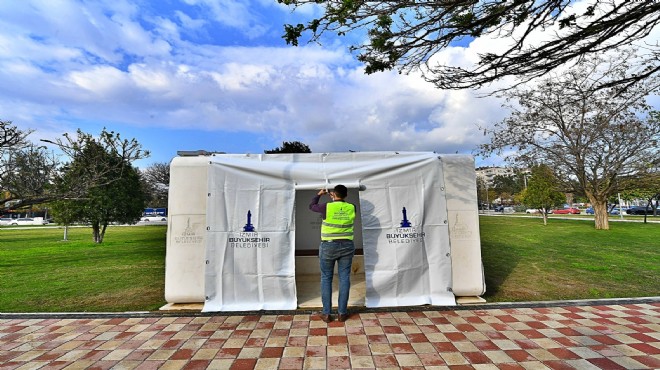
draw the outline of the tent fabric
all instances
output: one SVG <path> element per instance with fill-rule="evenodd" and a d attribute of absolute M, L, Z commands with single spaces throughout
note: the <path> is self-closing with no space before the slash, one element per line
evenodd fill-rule
<path fill-rule="evenodd" d="M 341 183 L 350 188 L 359 188 L 365 270 L 367 307 L 378 307 L 431 304 L 436 305 L 455 305 L 455 300 L 450 288 L 452 275 L 447 214 L 441 161 L 435 153 L 325 153 L 319 154 L 253 155 L 226 155 L 211 157 L 208 172 L 207 233 L 204 311 L 226 311 L 296 309 L 297 305 L 295 278 L 295 207 L 305 207 L 309 204 L 295 204 L 296 190 L 329 188 Z"/>

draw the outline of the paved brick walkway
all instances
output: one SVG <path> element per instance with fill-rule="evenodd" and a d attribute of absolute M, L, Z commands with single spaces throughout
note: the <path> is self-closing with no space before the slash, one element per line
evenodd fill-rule
<path fill-rule="evenodd" d="M 0 369 L 324 369 L 370 368 L 447 369 L 660 369 L 660 299 L 643 303 L 578 305 L 560 305 L 545 307 L 476 308 L 472 309 L 383 312 L 355 313 L 346 323 L 334 322 L 327 324 L 310 314 L 254 315 L 144 315 L 96 316 L 43 315 L 18 317 L 0 314 Z"/>

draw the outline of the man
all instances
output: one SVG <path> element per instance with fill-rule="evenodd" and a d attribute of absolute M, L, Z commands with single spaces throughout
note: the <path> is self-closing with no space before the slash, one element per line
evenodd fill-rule
<path fill-rule="evenodd" d="M 347 306 L 350 288 L 350 275 L 355 247 L 353 241 L 355 213 L 355 206 L 345 201 L 348 191 L 344 185 L 337 185 L 330 193 L 325 189 L 320 190 L 312 200 L 309 207 L 312 211 L 320 213 L 323 219 L 321 230 L 321 243 L 319 249 L 319 253 L 321 276 L 321 294 L 323 307 L 320 318 L 327 323 L 332 321 L 331 311 L 332 305 L 332 285 L 335 262 L 337 264 L 339 279 L 338 314 L 338 320 L 344 323 L 348 318 Z M 333 202 L 319 204 L 320 197 L 328 193 Z"/>

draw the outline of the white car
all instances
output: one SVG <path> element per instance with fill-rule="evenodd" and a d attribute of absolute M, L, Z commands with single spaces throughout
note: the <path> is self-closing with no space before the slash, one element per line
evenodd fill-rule
<path fill-rule="evenodd" d="M 163 216 L 143 216 L 141 219 L 142 223 L 143 222 L 160 221 L 165 222 L 167 221 L 167 217 Z"/>
<path fill-rule="evenodd" d="M 10 225 L 12 221 L 12 219 L 10 218 L 0 218 L 0 225 Z"/>
<path fill-rule="evenodd" d="M 11 220 L 10 225 L 15 225 L 13 226 L 22 225 L 44 225 L 48 223 L 49 222 L 45 221 L 42 217 L 38 217 L 36 218 L 23 218 L 13 219 Z"/>
<path fill-rule="evenodd" d="M 535 214 L 540 213 L 540 210 L 538 209 L 526 209 L 525 213 L 526 212 L 528 214 Z M 552 213 L 552 210 L 546 210 L 547 215 Z"/>

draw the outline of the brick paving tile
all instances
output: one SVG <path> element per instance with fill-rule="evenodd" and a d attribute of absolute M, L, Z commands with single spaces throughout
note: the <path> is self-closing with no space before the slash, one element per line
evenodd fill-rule
<path fill-rule="evenodd" d="M 651 303 L 533 307 L 462 309 L 451 311 L 373 312 L 355 313 L 345 322 L 323 323 L 318 316 L 309 314 L 200 316 L 157 317 L 61 318 L 14 318 L 10 315 L 0 316 L 0 369 L 244 369 L 358 369 L 367 368 L 390 369 L 554 369 L 660 369 L 660 303 L 651 299 Z"/>

